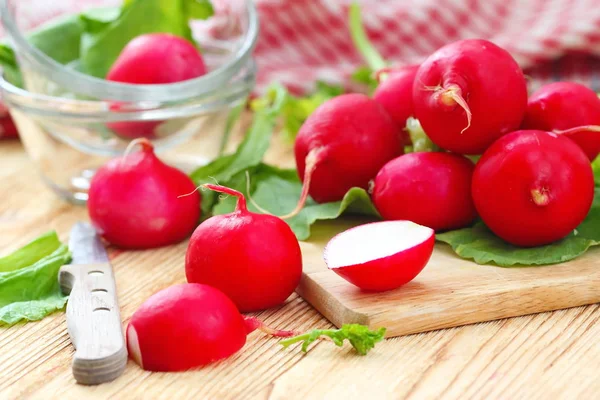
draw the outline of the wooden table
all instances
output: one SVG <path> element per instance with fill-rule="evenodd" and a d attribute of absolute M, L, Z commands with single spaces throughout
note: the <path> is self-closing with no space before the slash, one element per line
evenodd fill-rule
<path fill-rule="evenodd" d="M 283 350 L 276 340 L 267 338 L 258 333 L 252 334 L 243 350 L 231 358 L 207 368 L 183 373 L 148 373 L 130 361 L 124 374 L 114 382 L 94 387 L 85 387 L 76 384 L 71 374 L 70 363 L 73 352 L 66 329 L 64 313 L 57 313 L 41 321 L 0 329 L 0 398 L 79 399 L 109 398 L 222 399 L 306 399 L 399 398 L 422 399 L 591 399 L 600 397 L 600 311 L 597 305 L 498 321 L 391 339 L 379 344 L 368 356 L 360 357 L 347 347 L 338 348 L 327 342 L 317 343 L 305 354 L 294 348 Z M 55 229 L 65 241 L 71 226 L 77 219 L 86 219 L 86 210 L 61 201 L 40 182 L 19 142 L 0 142 L 0 254 L 5 254 L 47 230 Z M 171 284 L 185 281 L 183 264 L 186 243 L 162 249 L 140 252 L 121 252 L 112 254 L 122 315 L 126 324 L 134 311 L 150 295 Z M 301 330 L 333 326 L 295 294 L 280 308 L 263 312 L 258 315 L 273 327 Z"/>

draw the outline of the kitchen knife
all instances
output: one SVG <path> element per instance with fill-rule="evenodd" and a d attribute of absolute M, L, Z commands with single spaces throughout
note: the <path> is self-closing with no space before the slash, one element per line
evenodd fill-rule
<path fill-rule="evenodd" d="M 127 350 L 125 344 L 117 298 L 114 276 L 106 251 L 94 228 L 88 223 L 78 222 L 73 227 L 70 234 L 69 247 L 72 254 L 72 263 L 64 266 L 59 271 L 59 281 L 62 292 L 69 295 L 66 311 L 67 327 L 71 341 L 76 350 L 73 359 L 72 368 L 74 377 L 79 384 L 93 385 L 111 381 L 123 373 L 127 360 Z"/>

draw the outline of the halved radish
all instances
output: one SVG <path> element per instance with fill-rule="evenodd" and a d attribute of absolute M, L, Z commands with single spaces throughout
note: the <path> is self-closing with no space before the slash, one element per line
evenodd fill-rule
<path fill-rule="evenodd" d="M 432 254 L 435 241 L 434 230 L 410 221 L 387 221 L 371 223 L 352 228 L 337 235 L 328 243 L 325 249 L 324 258 L 328 267 L 347 281 L 364 290 L 375 291 L 382 291 L 394 289 L 409 282 L 419 274 L 428 262 Z"/>

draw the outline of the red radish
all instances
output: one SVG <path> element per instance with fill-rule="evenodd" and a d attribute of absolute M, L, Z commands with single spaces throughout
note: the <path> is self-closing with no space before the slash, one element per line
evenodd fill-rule
<path fill-rule="evenodd" d="M 106 79 L 110 81 L 135 84 L 165 84 L 178 82 L 200 77 L 207 72 L 203 57 L 197 48 L 190 42 L 180 37 L 164 33 L 153 33 L 138 36 L 127 44 L 109 71 Z M 149 137 L 155 136 L 155 129 L 163 121 L 125 121 L 107 124 L 107 126 L 121 136 L 128 138 Z M 115 103 L 114 108 L 122 107 L 119 103 Z"/>
<path fill-rule="evenodd" d="M 8 113 L 5 117 L 0 117 L 0 139 L 14 138 L 18 137 L 18 131 L 16 126 L 12 118 Z"/>
<path fill-rule="evenodd" d="M 581 84 L 573 82 L 555 82 L 544 86 L 530 96 L 525 119 L 523 123 L 523 129 L 539 129 L 563 134 L 576 142 L 584 151 L 592 162 L 600 152 L 600 99 L 594 91 Z"/>
<path fill-rule="evenodd" d="M 397 288 L 413 280 L 423 269 L 428 262 L 432 254 L 435 241 L 434 231 L 428 227 L 422 226 L 410 221 L 383 221 L 362 225 L 345 231 L 335 236 L 327 245 L 325 249 L 324 258 L 328 268 L 359 288 L 370 291 L 383 291 Z"/>
<path fill-rule="evenodd" d="M 237 205 L 234 213 L 214 216 L 200 224 L 191 237 L 186 255 L 186 274 L 188 282 L 208 284 L 221 290 L 230 297 L 242 312 L 258 311 L 279 305 L 290 296 L 300 281 L 302 270 L 302 258 L 299 243 L 289 226 L 281 219 L 272 215 L 252 213 L 247 210 L 245 198 L 239 191 L 217 185 L 205 184 L 205 188 L 237 197 Z"/>
<path fill-rule="evenodd" d="M 162 84 L 182 81 L 202 76 L 207 72 L 202 56 L 197 48 L 190 42 L 180 37 L 164 33 L 152 33 L 138 36 L 127 44 L 107 74 L 107 80 L 126 83 L 139 84 Z"/>
<path fill-rule="evenodd" d="M 122 248 L 151 248 L 176 243 L 186 238 L 195 229 L 200 217 L 200 194 L 196 192 L 184 197 L 178 197 L 196 190 L 193 181 L 181 171 L 162 162 L 154 153 L 152 144 L 146 139 L 138 139 L 131 143 L 141 145 L 141 151 L 132 153 L 111 160 L 97 170 L 91 182 L 89 191 L 88 210 L 92 222 L 107 241 Z"/>
<path fill-rule="evenodd" d="M 472 183 L 472 194 L 477 211 L 486 225 L 498 236 L 508 242 L 518 246 L 535 246 L 547 244 L 565 237 L 583 221 L 591 207 L 594 193 L 594 179 L 589 161 L 583 151 L 573 142 L 565 137 L 544 131 L 532 130 L 524 130 L 511 133 L 498 140 L 486 151 L 476 165 Z"/>
<path fill-rule="evenodd" d="M 416 74 L 419 67 L 418 65 L 412 65 L 401 68 L 388 71 L 382 71 L 386 77 L 382 79 L 375 91 L 372 97 L 383 107 L 396 123 L 400 129 L 404 128 L 409 117 L 414 116 L 414 110 L 412 96 L 412 90 Z M 406 134 L 404 138 L 406 144 L 411 143 Z M 381 72 L 378 76 L 382 76 Z"/>
<path fill-rule="evenodd" d="M 429 227 L 437 231 L 462 228 L 471 224 L 476 217 L 476 211 L 471 196 L 471 182 L 474 166 L 472 162 L 463 156 L 449 153 L 433 152 L 420 152 L 403 155 L 387 163 L 376 176 L 372 190 L 372 198 L 375 206 L 385 220 L 409 220 L 421 225 Z"/>
<path fill-rule="evenodd" d="M 480 154 L 498 138 L 518 128 L 523 120 L 527 104 L 527 91 L 525 78 L 518 65 L 508 52 L 488 41 L 477 39 L 469 39 L 455 42 L 441 48 L 431 55 L 420 67 L 415 78 L 413 90 L 413 97 L 415 113 L 424 130 L 434 143 L 447 150 L 463 154 Z"/>
<path fill-rule="evenodd" d="M 220 291 L 210 286 L 198 284 L 180 284 L 166 288 L 147 299 L 133 315 L 126 330 L 128 353 L 144 370 L 157 371 L 180 371 L 206 365 L 234 354 L 244 346 L 247 334 L 258 328 L 263 329 L 262 323 L 254 318 L 244 318 L 230 299 Z M 276 331 L 266 328 L 267 332 L 275 336 L 286 337 L 294 335 L 294 332 Z"/>
<path fill-rule="evenodd" d="M 315 201 L 322 203 L 341 200 L 348 190 L 354 187 L 367 188 L 369 182 L 386 162 L 403 153 L 403 142 L 401 133 L 383 107 L 364 94 L 343 94 L 327 101 L 317 108 L 306 120 L 299 131 L 295 143 L 295 156 L 298 173 L 303 182 L 303 189 L 301 198 L 296 209 L 283 218 L 288 218 L 298 213 L 302 208 L 309 194 Z"/>
<path fill-rule="evenodd" d="M 129 139 L 144 138 L 152 139 L 158 136 L 156 129 L 165 121 L 157 121 L 123 121 L 107 123 L 107 127 L 120 136 L 120 137 Z M 113 112 L 122 112 L 124 105 L 123 103 L 114 102 L 110 104 L 110 110 Z"/>

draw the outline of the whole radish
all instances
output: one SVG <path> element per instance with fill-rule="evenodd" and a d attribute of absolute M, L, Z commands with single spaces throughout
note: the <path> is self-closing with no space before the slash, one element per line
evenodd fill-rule
<path fill-rule="evenodd" d="M 129 42 L 122 51 L 117 59 L 108 72 L 106 79 L 111 81 L 136 84 L 161 84 L 178 82 L 195 78 L 204 75 L 207 70 L 202 56 L 198 49 L 189 41 L 181 37 L 165 33 L 152 33 L 138 36 Z"/>
<path fill-rule="evenodd" d="M 473 175 L 472 190 L 473 199 L 477 210 L 484 223 L 498 236 L 508 242 L 518 246 L 536 246 L 550 243 L 565 237 L 583 221 L 591 207 L 594 193 L 594 182 L 592 170 L 588 159 L 582 150 L 573 142 L 565 137 L 544 131 L 532 130 L 524 130 L 511 133 L 498 140 L 486 151 L 478 162 Z"/>
<path fill-rule="evenodd" d="M 180 371 L 206 365 L 234 354 L 244 346 L 247 334 L 258 328 L 266 331 L 272 335 L 282 337 L 293 336 L 293 332 L 272 330 L 263 326 L 261 322 L 253 318 L 244 318 L 230 299 L 219 290 L 206 285 L 196 284 L 180 284 L 166 288 L 147 299 L 133 315 L 126 330 L 128 353 L 143 369 L 153 371 Z"/>
<path fill-rule="evenodd" d="M 600 152 L 600 99 L 594 91 L 581 84 L 573 82 L 555 82 L 543 86 L 529 97 L 527 110 L 523 125 L 523 129 L 539 129 L 563 134 L 577 143 L 584 151 L 592 162 Z"/>
<path fill-rule="evenodd" d="M 200 77 L 207 72 L 202 55 L 194 45 L 185 39 L 174 35 L 163 33 L 152 33 L 138 36 L 127 44 L 107 74 L 106 80 L 134 84 L 165 84 L 178 82 Z M 108 127 L 121 136 L 127 138 L 152 137 L 156 135 L 156 129 L 163 121 L 124 121 L 107 124 Z M 116 102 L 112 108 L 117 111 L 123 106 Z"/>
<path fill-rule="evenodd" d="M 192 233 L 200 218 L 200 194 L 195 192 L 195 186 L 191 179 L 181 171 L 162 162 L 154 153 L 152 144 L 146 139 L 139 139 L 131 143 L 141 145 L 141 151 L 131 153 L 111 160 L 97 170 L 90 184 L 89 197 L 87 204 L 90 217 L 94 225 L 108 242 L 123 248 L 152 248 L 179 242 Z M 188 196 L 179 197 L 190 193 Z"/>
<path fill-rule="evenodd" d="M 373 95 L 374 100 L 381 104 L 387 112 L 396 123 L 400 129 L 404 128 L 409 117 L 414 116 L 414 111 L 412 95 L 412 90 L 415 78 L 419 65 L 412 65 L 384 72 L 378 75 L 382 78 Z M 410 143 L 409 138 L 405 135 L 404 139 L 406 144 Z"/>
<path fill-rule="evenodd" d="M 298 133 L 294 148 L 298 174 L 303 181 L 303 189 L 301 198 L 295 210 L 282 218 L 288 218 L 299 213 L 309 194 L 317 202 L 322 203 L 341 200 L 348 190 L 354 187 L 367 188 L 369 182 L 386 162 L 403 153 L 403 141 L 401 132 L 387 113 L 376 101 L 363 94 L 344 94 L 327 101 L 317 108 L 304 123 Z"/>
<path fill-rule="evenodd" d="M 242 312 L 258 311 L 279 305 L 290 296 L 300 281 L 302 270 L 302 256 L 298 241 L 289 226 L 281 219 L 272 215 L 252 213 L 247 210 L 245 198 L 240 192 L 219 185 L 205 184 L 205 188 L 235 196 L 238 198 L 236 209 L 233 213 L 214 216 L 200 224 L 191 236 L 186 255 L 186 274 L 188 282 L 211 285 L 221 290 L 230 297 Z"/>
<path fill-rule="evenodd" d="M 474 166 L 472 162 L 465 157 L 451 153 L 431 152 L 420 152 L 403 155 L 388 162 L 379 172 L 375 178 L 372 188 L 372 198 L 375 206 L 385 220 L 409 220 L 437 231 L 462 228 L 471 224 L 476 217 L 476 212 L 471 196 L 471 182 Z"/>
<path fill-rule="evenodd" d="M 508 52 L 488 41 L 477 39 L 468 39 L 452 43 L 441 48 L 431 55 L 420 67 L 415 78 L 413 89 L 413 98 L 415 113 L 424 130 L 434 143 L 444 149 L 461 154 L 480 154 L 498 138 L 518 128 L 523 120 L 527 104 L 527 91 L 525 78 L 519 66 Z"/>

